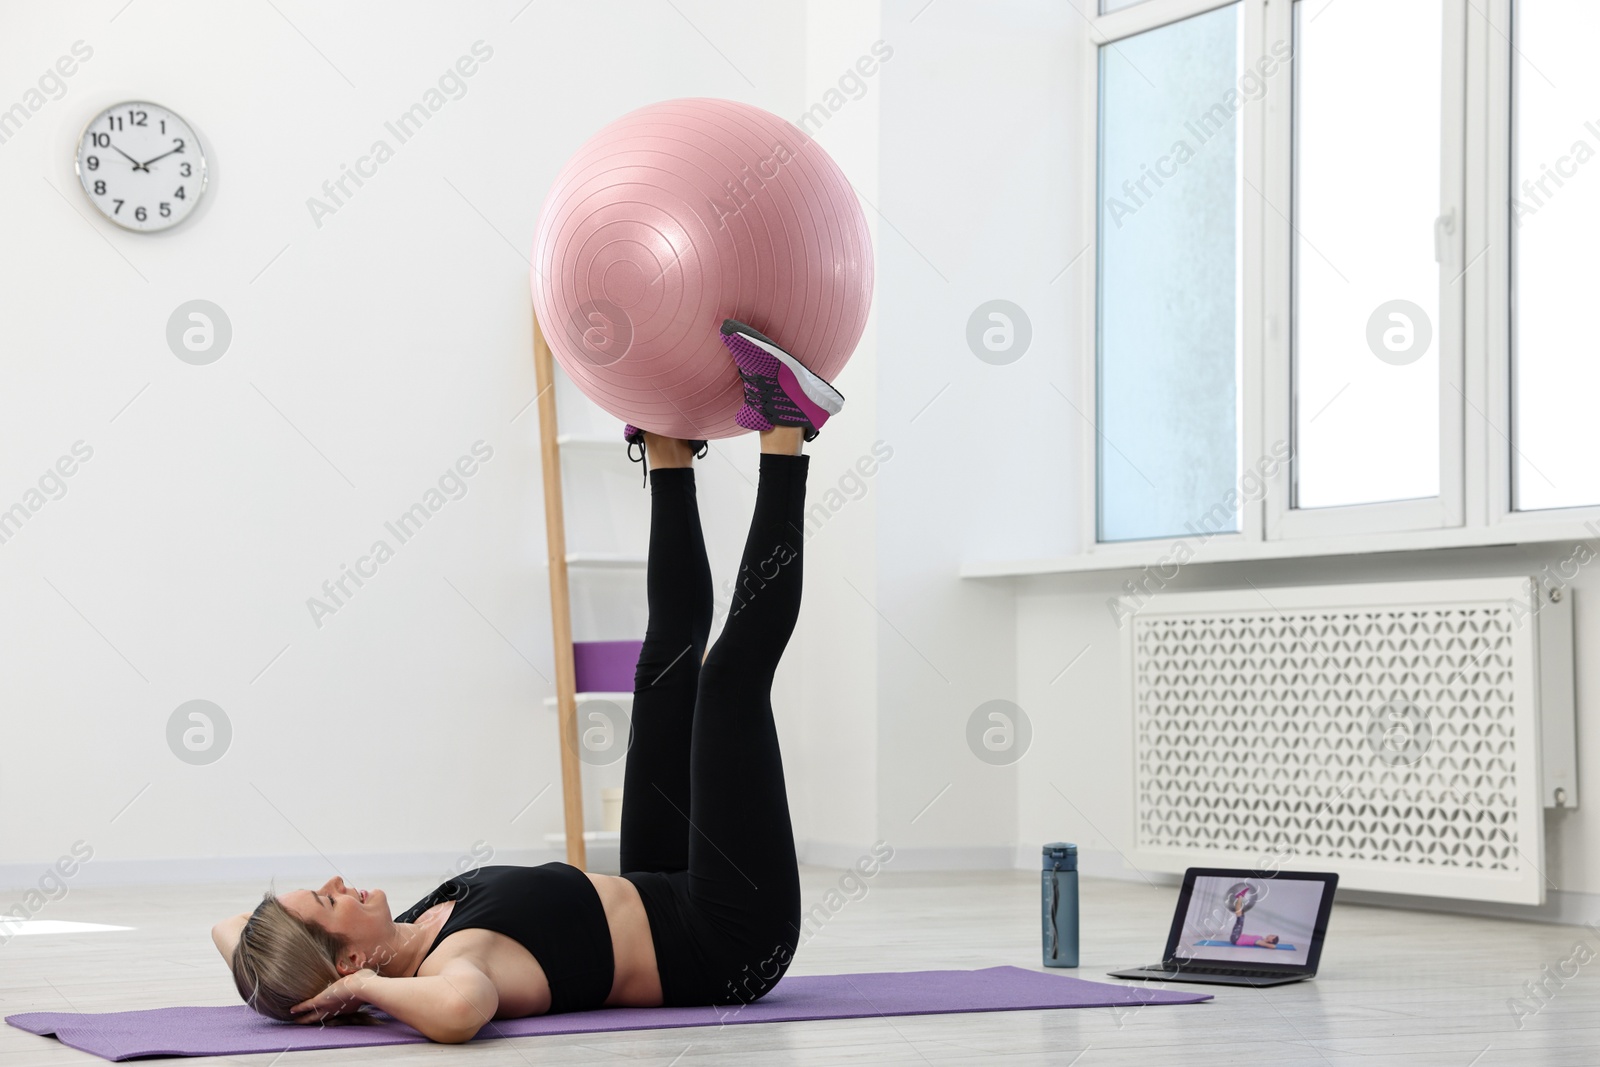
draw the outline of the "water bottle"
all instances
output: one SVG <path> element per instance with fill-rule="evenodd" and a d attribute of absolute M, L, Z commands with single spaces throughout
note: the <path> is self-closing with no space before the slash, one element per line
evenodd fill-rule
<path fill-rule="evenodd" d="M 1043 846 L 1042 873 L 1042 911 L 1043 965 L 1047 967 L 1079 967 L 1079 906 L 1076 844 L 1057 842 Z"/>

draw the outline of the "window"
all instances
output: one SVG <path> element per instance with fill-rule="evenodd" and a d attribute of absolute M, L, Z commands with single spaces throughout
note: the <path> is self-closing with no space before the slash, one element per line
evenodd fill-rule
<path fill-rule="evenodd" d="M 1569 508 L 1600 504 L 1600 466 L 1593 444 L 1594 427 L 1578 413 L 1600 394 L 1600 363 L 1593 346 L 1596 297 L 1594 251 L 1600 243 L 1600 77 L 1592 46 L 1600 36 L 1600 6 L 1589 0 L 1534 0 L 1518 4 L 1512 59 L 1513 139 L 1510 210 L 1514 263 L 1513 360 L 1513 501 L 1518 510 Z"/>
<path fill-rule="evenodd" d="M 1234 509 L 1217 507 L 1238 479 L 1238 280 L 1241 141 L 1228 97 L 1238 96 L 1240 12 L 1237 3 L 1132 37 L 1100 51 L 1098 426 L 1099 541 L 1178 536 L 1199 522 L 1214 530 L 1238 530 Z"/>
<path fill-rule="evenodd" d="M 1389 0 L 1298 0 L 1294 5 L 1293 137 L 1294 141 L 1293 260 L 1294 507 L 1303 509 L 1438 497 L 1440 490 L 1440 272 L 1435 239 L 1440 196 L 1443 21 L 1438 1 L 1396 4 Z"/>
<path fill-rule="evenodd" d="M 1600 5 L 1589 0 L 1163 0 L 1145 3 L 1102 0 L 1091 22 L 1095 269 L 1084 307 L 1092 307 L 1094 425 L 1083 432 L 1095 493 L 1084 540 L 1112 566 L 1162 559 L 1186 538 L 1225 559 L 1592 538 L 1600 527 L 1600 473 L 1582 406 L 1600 391 L 1600 364 L 1589 341 L 1594 289 L 1589 250 L 1600 245 L 1600 71 L 1591 44 L 1600 38 Z"/>

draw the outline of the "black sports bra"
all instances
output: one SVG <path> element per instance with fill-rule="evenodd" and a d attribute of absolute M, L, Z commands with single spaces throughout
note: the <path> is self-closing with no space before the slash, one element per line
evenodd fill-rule
<path fill-rule="evenodd" d="M 590 879 L 580 869 L 559 861 L 531 867 L 502 865 L 480 867 L 445 882 L 393 921 L 413 923 L 430 907 L 454 899 L 454 907 L 424 957 L 434 951 L 445 937 L 460 929 L 484 928 L 509 936 L 527 948 L 547 976 L 552 997 L 549 1014 L 601 1007 L 612 989 L 615 967 L 610 930 L 599 895 Z"/>

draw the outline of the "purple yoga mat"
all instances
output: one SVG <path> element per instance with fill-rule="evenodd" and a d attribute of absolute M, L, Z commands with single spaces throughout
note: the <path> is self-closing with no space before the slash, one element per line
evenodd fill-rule
<path fill-rule="evenodd" d="M 975 970 L 946 970 L 787 977 L 765 998 L 748 1005 L 684 1008 L 615 1008 L 497 1021 L 483 1028 L 475 1040 L 536 1035 L 961 1012 L 1180 1004 L 1210 1000 L 1211 994 L 1170 992 L 1141 985 L 1119 986 L 1011 966 Z M 62 1043 L 115 1061 L 147 1056 L 237 1055 L 315 1049 L 421 1043 L 427 1040 L 414 1030 L 378 1012 L 383 1025 L 327 1027 L 273 1022 L 240 1005 L 220 1007 L 178 1007 L 97 1014 L 42 1012 L 11 1015 L 5 1021 L 30 1033 L 56 1036 Z"/>
<path fill-rule="evenodd" d="M 642 640 L 621 640 L 617 641 L 582 641 L 573 643 L 576 688 L 578 692 L 632 692 L 634 688 L 634 673 L 642 647 Z"/>

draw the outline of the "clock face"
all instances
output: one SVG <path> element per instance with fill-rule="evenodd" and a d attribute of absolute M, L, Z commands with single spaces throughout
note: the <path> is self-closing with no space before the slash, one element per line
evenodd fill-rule
<path fill-rule="evenodd" d="M 206 186 L 206 163 L 197 137 L 183 118 L 162 106 L 145 102 L 126 102 L 109 107 L 90 122 L 80 138 L 76 166 L 80 182 L 91 203 L 109 220 L 125 228 L 142 232 L 164 230 L 181 222 L 195 208 Z"/>

